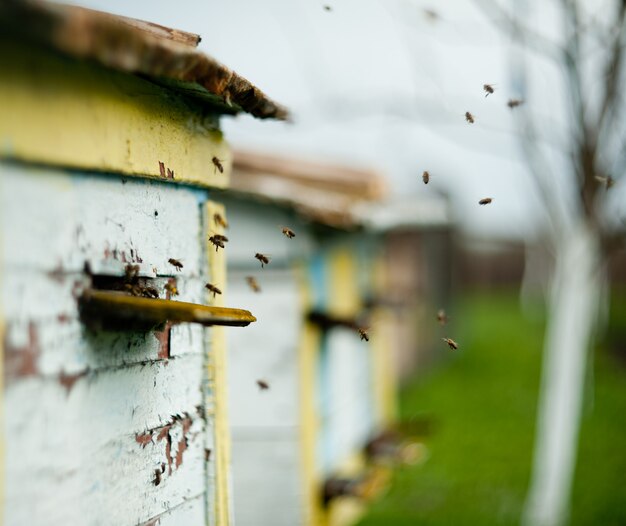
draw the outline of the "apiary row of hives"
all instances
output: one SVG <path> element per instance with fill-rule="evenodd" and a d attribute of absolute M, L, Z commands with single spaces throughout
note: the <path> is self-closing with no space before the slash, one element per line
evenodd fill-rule
<path fill-rule="evenodd" d="M 259 118 L 285 119 L 288 113 L 249 82 L 196 49 L 196 35 L 88 10 L 51 4 L 9 2 L 0 6 L 0 99 L 0 195 L 2 219 L 0 261 L 0 322 L 3 371 L 0 456 L 2 519 L 6 525 L 195 525 L 294 525 L 351 524 L 389 476 L 369 446 L 394 424 L 397 367 L 410 353 L 393 346 L 393 309 L 381 302 L 382 236 L 368 226 L 360 207 L 382 197 L 382 180 L 375 174 L 243 153 L 234 157 L 220 130 L 221 115 L 247 112 Z"/>

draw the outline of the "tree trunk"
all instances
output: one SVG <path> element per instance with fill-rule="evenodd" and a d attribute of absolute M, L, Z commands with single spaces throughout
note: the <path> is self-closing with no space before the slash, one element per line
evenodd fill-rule
<path fill-rule="evenodd" d="M 586 362 L 597 317 L 603 281 L 602 257 L 597 236 L 583 223 L 571 229 L 558 241 L 556 263 L 549 303 L 547 328 L 544 343 L 544 355 L 536 434 L 533 471 L 522 523 L 527 526 L 560 526 L 568 520 L 569 500 L 575 467 L 584 387 Z"/>

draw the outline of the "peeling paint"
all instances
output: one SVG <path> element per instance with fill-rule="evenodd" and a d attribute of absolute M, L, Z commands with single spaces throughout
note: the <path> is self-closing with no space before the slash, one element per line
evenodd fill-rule
<path fill-rule="evenodd" d="M 149 444 L 155 444 L 159 442 L 165 441 L 165 462 L 161 463 L 161 474 L 165 474 L 166 468 L 168 476 L 172 474 L 173 470 L 178 469 L 183 463 L 183 456 L 189 445 L 189 433 L 193 420 L 189 414 L 185 413 L 183 416 L 178 415 L 174 415 L 171 420 L 166 424 L 157 428 L 135 435 L 135 440 L 143 449 Z M 174 446 L 172 436 L 175 427 L 181 431 L 180 439 Z"/>
<path fill-rule="evenodd" d="M 170 355 L 171 331 L 171 323 L 167 322 L 163 330 L 161 331 L 155 331 L 155 336 L 159 343 L 159 350 L 157 355 L 159 359 L 168 359 L 172 356 Z"/>
<path fill-rule="evenodd" d="M 148 443 L 153 443 L 152 437 L 152 433 L 151 432 L 147 432 L 145 433 L 137 434 L 135 437 L 136 442 L 140 444 L 144 449 Z"/>
<path fill-rule="evenodd" d="M 74 385 L 80 378 L 85 377 L 88 373 L 87 369 L 79 373 L 67 374 L 62 371 L 59 376 L 59 384 L 66 388 L 68 396 L 71 391 Z"/>
<path fill-rule="evenodd" d="M 16 347 L 12 342 L 10 337 L 11 327 L 6 332 L 4 346 L 5 358 L 4 356 L 5 374 L 5 378 L 7 382 L 17 378 L 37 375 L 38 371 L 38 360 L 40 353 L 39 340 L 35 323 L 31 321 L 28 325 L 28 342 L 24 345 L 20 347 Z"/>

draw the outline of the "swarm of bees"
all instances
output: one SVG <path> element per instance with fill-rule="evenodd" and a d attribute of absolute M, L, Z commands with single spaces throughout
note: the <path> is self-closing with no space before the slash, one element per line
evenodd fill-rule
<path fill-rule="evenodd" d="M 479 205 L 484 205 L 482 206 L 492 203 L 493 199 L 494 198 L 487 197 L 489 198 L 484 198 L 479 200 Z"/>
<path fill-rule="evenodd" d="M 213 156 L 212 161 L 212 162 L 214 166 L 214 172 L 215 174 L 217 170 L 218 171 L 222 174 L 224 172 L 224 168 L 222 164 L 223 161 L 219 159 L 215 156 Z"/>
<path fill-rule="evenodd" d="M 152 286 L 140 283 L 139 276 L 139 272 L 140 268 L 139 265 L 133 265 L 129 264 L 125 266 L 124 285 L 124 290 L 134 296 L 152 298 L 158 298 L 160 293 Z"/>
<path fill-rule="evenodd" d="M 489 84 L 484 84 L 483 86 L 483 90 L 486 92 L 485 97 L 486 97 L 491 94 L 493 94 L 495 90 L 494 89 L 493 85 Z"/>
<path fill-rule="evenodd" d="M 430 179 L 430 175 L 428 171 L 424 171 L 422 175 L 422 179 L 424 183 L 424 184 L 428 184 Z"/>
<path fill-rule="evenodd" d="M 358 333 L 362 342 L 364 340 L 368 342 L 369 342 L 369 336 L 368 329 L 364 328 L 358 328 Z"/>
<path fill-rule="evenodd" d="M 289 228 L 285 227 L 282 228 L 282 232 L 287 238 L 291 239 L 295 237 L 295 232 Z"/>
<path fill-rule="evenodd" d="M 183 263 L 178 260 L 173 258 L 169 258 L 168 261 L 170 264 L 176 268 L 176 270 L 180 271 L 183 267 Z"/>
<path fill-rule="evenodd" d="M 206 289 L 213 293 L 213 297 L 214 297 L 218 294 L 222 295 L 222 291 L 219 288 L 214 285 L 210 283 L 206 283 L 205 286 Z"/>
<path fill-rule="evenodd" d="M 270 258 L 268 256 L 261 253 L 255 253 L 255 255 L 254 257 L 261 262 L 262 268 L 270 262 Z"/>
<path fill-rule="evenodd" d="M 474 116 L 468 111 L 466 111 L 465 114 L 465 119 L 468 123 L 473 124 L 475 121 Z"/>
<path fill-rule="evenodd" d="M 247 275 L 246 280 L 251 289 L 256 293 L 262 292 L 261 291 L 261 289 L 256 279 L 252 276 L 248 276 Z"/>
<path fill-rule="evenodd" d="M 269 383 L 266 381 L 262 379 L 258 379 L 256 383 L 261 391 L 266 390 L 268 390 L 270 387 Z"/>
<path fill-rule="evenodd" d="M 441 339 L 448 345 L 450 349 L 455 350 L 459 349 L 458 348 L 458 343 L 455 341 L 449 338 L 445 338 L 445 337 Z"/>

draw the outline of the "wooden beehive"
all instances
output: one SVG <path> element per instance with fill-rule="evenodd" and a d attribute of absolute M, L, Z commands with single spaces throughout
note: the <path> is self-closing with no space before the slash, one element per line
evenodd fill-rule
<path fill-rule="evenodd" d="M 343 495 L 324 501 L 325 482 L 340 477 L 373 481 L 376 476 L 363 453 L 369 440 L 393 422 L 395 401 L 394 380 L 384 340 L 373 330 L 370 342 L 360 340 L 357 324 L 376 317 L 376 309 L 369 309 L 367 300 L 375 294 L 374 267 L 380 262 L 378 238 L 361 229 L 355 211 L 359 204 L 381 199 L 384 184 L 376 173 L 238 151 L 234 157 L 233 185 L 222 198 L 227 205 L 233 240 L 229 248 L 228 279 L 229 297 L 249 306 L 261 322 L 246 331 L 233 331 L 229 336 L 229 392 L 233 453 L 235 515 L 239 525 L 342 525 L 351 523 L 363 511 L 364 495 Z M 272 262 L 263 268 L 253 256 L 255 251 L 270 254 Z M 255 278 L 262 290 L 256 294 L 245 281 L 249 275 Z M 282 227 L 292 228 L 296 235 L 292 240 L 281 234 Z M 268 390 L 259 390 L 258 379 L 268 382 Z"/>
<path fill-rule="evenodd" d="M 226 279 L 224 255 L 207 242 L 208 235 L 223 232 L 214 215 L 226 215 L 222 205 L 214 200 L 214 189 L 228 186 L 232 156 L 219 128 L 219 115 L 244 111 L 261 118 L 285 118 L 287 113 L 247 81 L 195 49 L 198 37 L 150 24 L 83 9 L 51 4 L 6 2 L 0 6 L 0 98 L 4 103 L 0 118 L 0 293 L 0 348 L 3 367 L 2 441 L 0 448 L 4 525 L 171 524 L 231 524 L 230 451 L 226 399 L 224 325 L 245 326 L 256 320 L 247 309 L 206 293 L 205 282 L 224 286 Z"/>

